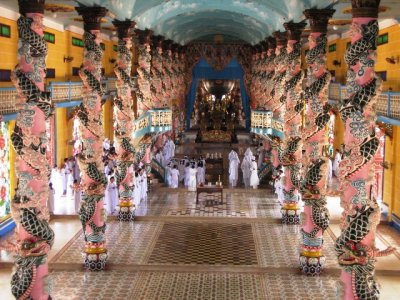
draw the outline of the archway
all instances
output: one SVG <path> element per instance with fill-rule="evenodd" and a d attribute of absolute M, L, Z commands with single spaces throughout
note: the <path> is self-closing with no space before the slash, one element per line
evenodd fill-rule
<path fill-rule="evenodd" d="M 190 127 L 190 118 L 193 111 L 195 101 L 196 97 L 196 93 L 198 86 L 200 80 L 209 79 L 232 80 L 239 80 L 240 84 L 240 92 L 242 101 L 242 105 L 246 120 L 246 128 L 249 128 L 250 124 L 250 106 L 249 97 L 246 90 L 243 77 L 244 73 L 243 69 L 236 59 L 232 59 L 228 65 L 221 71 L 216 70 L 202 57 L 199 61 L 194 67 L 192 71 L 192 81 L 190 90 L 187 97 L 186 124 L 186 128 L 189 129 Z"/>

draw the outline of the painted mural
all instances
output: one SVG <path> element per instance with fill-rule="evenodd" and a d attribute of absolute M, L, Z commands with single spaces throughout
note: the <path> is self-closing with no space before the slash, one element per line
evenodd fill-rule
<path fill-rule="evenodd" d="M 10 193 L 9 189 L 10 185 L 9 170 L 9 158 L 8 135 L 8 126 L 6 122 L 0 122 L 0 221 L 6 216 L 10 213 Z"/>

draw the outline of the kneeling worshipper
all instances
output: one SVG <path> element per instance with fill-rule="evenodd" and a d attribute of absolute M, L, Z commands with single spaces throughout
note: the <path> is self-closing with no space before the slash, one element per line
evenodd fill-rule
<path fill-rule="evenodd" d="M 189 170 L 189 177 L 188 190 L 191 191 L 196 191 L 197 182 L 196 181 L 196 177 L 197 171 L 195 162 L 194 164 L 193 162 Z"/>
<path fill-rule="evenodd" d="M 232 149 L 228 156 L 229 162 L 229 182 L 232 187 L 236 187 L 238 178 L 238 169 L 240 161 L 237 153 L 233 150 Z"/>
<path fill-rule="evenodd" d="M 179 180 L 179 172 L 177 166 L 178 165 L 174 165 L 170 172 L 170 177 L 171 181 L 170 186 L 172 188 L 178 188 Z"/>

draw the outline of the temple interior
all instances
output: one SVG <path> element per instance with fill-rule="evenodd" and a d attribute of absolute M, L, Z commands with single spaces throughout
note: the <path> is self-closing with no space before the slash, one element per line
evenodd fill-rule
<path fill-rule="evenodd" d="M 0 299 L 141 299 L 145 300 L 322 299 L 399 299 L 400 281 L 400 56 L 400 0 L 195 0 L 0 0 Z"/>

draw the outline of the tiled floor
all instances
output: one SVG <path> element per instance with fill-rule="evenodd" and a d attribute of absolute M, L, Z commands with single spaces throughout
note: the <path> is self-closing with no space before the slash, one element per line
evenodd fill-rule
<path fill-rule="evenodd" d="M 321 299 L 325 300 L 336 299 L 336 283 L 340 270 L 337 264 L 332 238 L 339 231 L 338 221 L 341 211 L 338 198 L 328 198 L 329 209 L 335 221 L 324 237 L 325 243 L 324 253 L 327 259 L 325 274 L 313 278 L 300 275 L 298 270 L 299 226 L 287 226 L 280 223 L 280 207 L 275 197 L 264 190 L 224 189 L 224 205 L 207 206 L 203 201 L 196 205 L 195 194 L 183 189 L 170 189 L 159 187 L 151 193 L 147 202 L 141 203 L 137 210 L 137 220 L 133 223 L 122 223 L 109 219 L 106 234 L 109 258 L 105 272 L 83 272 L 81 254 L 83 237 L 76 217 L 53 220 L 52 225 L 56 233 L 56 244 L 50 256 L 50 266 L 52 270 L 53 290 L 52 295 L 53 299 L 169 299 L 173 300 L 188 299 L 233 299 Z M 397 292 L 400 287 L 400 256 L 392 256 L 377 263 L 377 274 L 382 286 L 382 299 L 398 299 Z M 380 226 L 377 244 L 382 247 L 390 242 L 397 247 L 400 243 L 400 234 L 385 226 Z M 10 269 L 0 271 L 0 299 L 10 299 L 9 289 Z M 2 252 L 1 261 L 12 259 Z"/>

